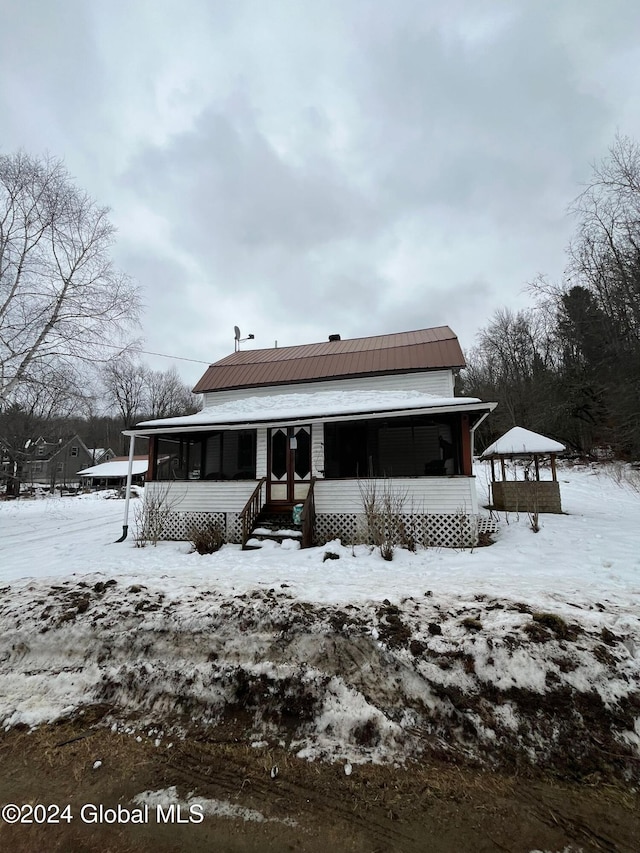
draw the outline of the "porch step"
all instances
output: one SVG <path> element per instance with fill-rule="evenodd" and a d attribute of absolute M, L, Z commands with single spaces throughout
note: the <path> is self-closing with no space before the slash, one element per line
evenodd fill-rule
<path fill-rule="evenodd" d="M 252 530 L 249 541 L 255 543 L 269 540 L 281 543 L 287 539 L 299 541 L 302 539 L 302 531 L 300 525 L 293 525 L 291 512 L 283 511 L 281 507 L 276 512 L 265 509 L 260 513 Z M 254 543 L 251 547 L 261 547 Z"/>

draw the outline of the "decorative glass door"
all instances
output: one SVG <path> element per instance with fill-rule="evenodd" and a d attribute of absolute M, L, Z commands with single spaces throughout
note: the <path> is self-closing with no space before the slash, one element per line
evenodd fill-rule
<path fill-rule="evenodd" d="M 304 500 L 307 494 L 311 477 L 311 426 L 295 426 L 270 429 L 269 454 L 268 503 L 294 503 Z"/>

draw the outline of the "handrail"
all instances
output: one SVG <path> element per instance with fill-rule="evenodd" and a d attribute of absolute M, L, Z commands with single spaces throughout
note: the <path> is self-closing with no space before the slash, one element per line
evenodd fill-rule
<path fill-rule="evenodd" d="M 302 516 L 302 548 L 312 547 L 313 542 L 315 523 L 315 507 L 314 488 L 317 477 L 312 477 L 310 483 L 308 492 L 303 505 Z"/>
<path fill-rule="evenodd" d="M 254 523 L 262 508 L 262 488 L 266 481 L 266 477 L 262 477 L 244 507 L 240 514 L 242 521 L 242 549 L 245 549 L 248 540 L 253 527 Z"/>

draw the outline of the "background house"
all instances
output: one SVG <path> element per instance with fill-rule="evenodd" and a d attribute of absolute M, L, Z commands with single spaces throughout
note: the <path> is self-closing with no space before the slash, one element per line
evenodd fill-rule
<path fill-rule="evenodd" d="M 56 485 L 77 486 L 80 482 L 78 472 L 95 462 L 114 455 L 109 448 L 99 450 L 89 449 L 77 434 L 66 440 L 50 441 L 41 436 L 34 441 L 27 441 L 22 460 L 18 466 L 18 476 L 23 484 L 40 484 L 52 487 Z"/>
<path fill-rule="evenodd" d="M 338 537 L 351 542 L 361 535 L 364 515 L 362 492 L 364 481 L 381 492 L 391 487 L 403 498 L 404 512 L 419 540 L 436 544 L 473 544 L 478 507 L 472 468 L 473 431 L 495 405 L 475 398 L 455 397 L 455 375 L 465 362 L 456 336 L 447 326 L 410 332 L 347 340 L 333 334 L 327 342 L 291 347 L 236 352 L 210 366 L 193 390 L 204 395 L 204 409 L 194 415 L 143 422 L 128 434 L 149 437 L 148 495 L 168 491 L 166 483 L 171 483 L 171 516 L 166 535 L 181 539 L 194 524 L 213 519 L 224 526 L 228 541 L 239 541 L 247 531 L 247 521 L 261 524 L 269 514 L 290 512 L 295 503 L 305 503 L 305 517 L 313 516 L 311 536 L 316 543 Z"/>

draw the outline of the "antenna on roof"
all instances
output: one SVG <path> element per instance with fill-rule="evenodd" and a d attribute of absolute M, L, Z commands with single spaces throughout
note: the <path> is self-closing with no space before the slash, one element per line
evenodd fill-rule
<path fill-rule="evenodd" d="M 250 334 L 245 338 L 241 338 L 241 333 L 239 328 L 236 324 L 234 327 L 234 344 L 235 352 L 239 351 L 240 347 L 240 343 L 245 341 L 254 339 L 254 334 Z"/>

